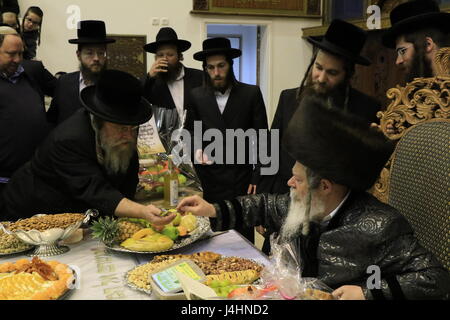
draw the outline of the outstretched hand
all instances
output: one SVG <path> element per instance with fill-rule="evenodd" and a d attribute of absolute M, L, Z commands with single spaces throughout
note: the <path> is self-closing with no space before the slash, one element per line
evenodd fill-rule
<path fill-rule="evenodd" d="M 187 212 L 191 212 L 193 214 L 197 216 L 214 217 L 216 216 L 216 211 L 214 206 L 203 199 L 196 195 L 189 197 L 185 198 L 181 201 L 177 207 L 177 210 L 183 213 Z"/>

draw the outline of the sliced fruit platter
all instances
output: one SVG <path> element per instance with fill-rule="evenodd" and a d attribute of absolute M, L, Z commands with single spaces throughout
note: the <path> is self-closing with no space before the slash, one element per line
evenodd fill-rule
<path fill-rule="evenodd" d="M 149 279 L 149 275 L 163 269 L 178 260 L 185 259 L 190 259 L 201 269 L 206 276 L 205 284 L 214 289 L 218 296 L 225 297 L 232 291 L 244 285 L 248 285 L 253 283 L 259 279 L 263 266 L 253 260 L 236 257 L 229 257 L 223 256 L 217 253 L 205 251 L 187 255 L 180 254 L 174 255 L 159 255 L 154 257 L 150 262 L 137 267 L 129 271 L 125 275 L 125 280 L 128 286 L 137 290 L 150 294 L 152 293 L 152 288 Z"/>
<path fill-rule="evenodd" d="M 0 264 L 0 300 L 50 300 L 61 299 L 72 288 L 75 277 L 73 271 L 65 264 L 55 261 L 43 261 L 36 257 L 31 260 L 25 259 L 21 259 L 13 263 L 9 262 Z"/>
<path fill-rule="evenodd" d="M 209 219 L 204 217 L 197 217 L 191 214 L 182 214 L 171 208 L 168 212 L 176 212 L 177 216 L 172 222 L 161 229 L 153 225 L 148 221 L 143 219 L 129 218 L 122 218 L 116 219 L 108 217 L 102 218 L 92 224 L 93 237 L 100 239 L 105 244 L 107 248 L 117 251 L 135 253 L 155 253 L 173 250 L 186 246 L 200 239 L 210 228 Z"/>

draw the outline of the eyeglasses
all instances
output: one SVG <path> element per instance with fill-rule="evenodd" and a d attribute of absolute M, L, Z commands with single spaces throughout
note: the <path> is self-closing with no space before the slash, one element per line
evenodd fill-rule
<path fill-rule="evenodd" d="M 96 55 L 100 58 L 105 58 L 107 53 L 105 50 L 93 51 L 95 50 L 85 50 L 87 51 L 82 51 L 81 54 L 86 56 L 90 58 L 92 58 L 96 56 Z"/>
<path fill-rule="evenodd" d="M 131 131 L 133 133 L 137 132 L 139 128 L 139 126 L 135 126 L 121 125 L 115 125 L 115 128 L 121 133 L 128 133 L 126 132 Z"/>
<path fill-rule="evenodd" d="M 28 17 L 26 17 L 25 20 L 29 23 L 33 25 L 39 26 L 41 22 L 39 21 L 35 21 Z"/>
<path fill-rule="evenodd" d="M 406 53 L 407 49 L 411 48 L 412 47 L 414 46 L 412 44 L 408 46 L 400 47 L 396 49 L 397 55 L 403 57 Z"/>

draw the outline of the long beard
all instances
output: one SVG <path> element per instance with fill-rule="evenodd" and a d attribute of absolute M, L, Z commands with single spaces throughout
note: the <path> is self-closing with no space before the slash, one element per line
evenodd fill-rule
<path fill-rule="evenodd" d="M 113 175 L 122 174 L 126 173 L 129 167 L 131 159 L 136 151 L 136 140 L 126 142 L 126 144 L 123 143 L 123 141 L 110 141 L 106 138 L 101 135 L 100 144 L 101 147 L 104 152 L 103 161 L 103 165 L 106 170 L 108 174 Z"/>
<path fill-rule="evenodd" d="M 174 66 L 168 66 L 168 71 L 164 73 L 164 72 L 159 73 L 158 76 L 159 77 L 165 82 L 174 81 L 177 79 L 181 71 L 182 67 L 183 66 L 181 62 L 177 62 Z"/>
<path fill-rule="evenodd" d="M 82 73 L 84 81 L 88 83 L 95 84 L 96 84 L 101 74 L 107 67 L 107 63 L 106 60 L 103 66 L 102 65 L 100 71 L 92 71 L 91 68 L 90 68 L 82 63 L 80 63 L 80 72 Z"/>
<path fill-rule="evenodd" d="M 294 189 L 291 188 L 290 193 L 290 202 L 287 216 L 282 226 L 280 234 L 283 239 L 290 240 L 296 237 L 301 233 L 306 236 L 309 232 L 309 225 L 311 221 L 320 222 L 324 216 L 324 203 L 316 197 L 312 196 L 311 203 L 308 203 L 306 196 L 300 199 Z"/>
<path fill-rule="evenodd" d="M 319 83 L 314 83 L 312 79 L 311 75 L 309 75 L 304 86 L 301 91 L 301 99 L 306 96 L 311 95 L 317 96 L 326 100 L 327 100 L 331 103 L 330 107 L 345 108 L 344 104 L 346 99 L 346 92 L 349 85 L 348 81 L 345 80 L 332 88 L 328 88 Z"/>

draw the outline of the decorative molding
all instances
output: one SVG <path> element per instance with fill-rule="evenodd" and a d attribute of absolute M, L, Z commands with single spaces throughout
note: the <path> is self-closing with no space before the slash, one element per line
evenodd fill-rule
<path fill-rule="evenodd" d="M 392 140 L 398 140 L 402 138 L 409 129 L 415 125 L 428 121 L 435 121 L 441 119 L 450 119 L 450 74 L 448 57 L 450 53 L 450 48 L 442 48 L 436 56 L 436 64 L 442 75 L 431 78 L 418 78 L 408 84 L 404 87 L 398 86 L 387 91 L 387 97 L 392 101 L 385 112 L 377 112 L 377 116 L 380 120 L 380 128 L 387 137 Z M 391 164 L 394 156 L 393 154 L 381 172 L 380 176 L 372 190 L 372 194 L 381 201 L 387 202 L 389 194 L 389 184 Z M 394 133 L 387 132 L 387 124 L 392 124 L 394 127 Z"/>
<path fill-rule="evenodd" d="M 193 7 L 192 14 L 210 14 L 248 16 L 290 17 L 297 18 L 305 17 L 308 18 L 321 18 L 321 0 L 193 0 Z"/>

